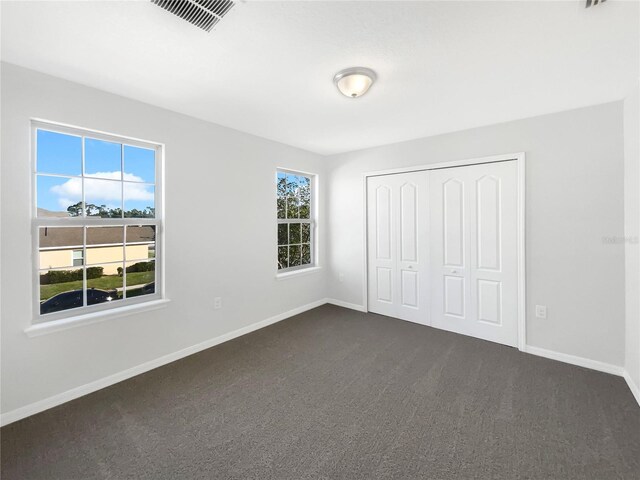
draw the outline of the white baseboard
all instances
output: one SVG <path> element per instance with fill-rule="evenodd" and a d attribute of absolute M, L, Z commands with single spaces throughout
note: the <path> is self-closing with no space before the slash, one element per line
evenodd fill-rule
<path fill-rule="evenodd" d="M 634 382 L 624 367 L 571 355 L 552 351 L 528 345 L 524 348 L 524 352 L 543 357 L 595 370 L 623 377 L 632 393 L 639 406 L 640 406 L 640 388 Z"/>
<path fill-rule="evenodd" d="M 364 306 L 357 304 L 347 302 L 340 300 L 328 298 L 327 297 L 326 302 L 327 303 L 338 306 L 362 312 L 367 312 L 367 310 Z"/>
<path fill-rule="evenodd" d="M 639 406 L 640 406 L 640 387 L 637 385 L 635 383 L 626 370 L 623 375 L 623 376 L 627 383 L 629 387 Z"/>
<path fill-rule="evenodd" d="M 367 312 L 365 306 L 328 298 L 316 301 L 208 340 L 144 363 L 126 370 L 19 408 L 0 415 L 0 425 L 3 426 L 62 404 L 175 361 L 233 339 L 260 329 L 327 303 L 362 312 Z M 527 345 L 524 351 L 531 354 L 624 377 L 637 401 L 640 405 L 640 390 L 623 367 Z"/>
<path fill-rule="evenodd" d="M 274 316 L 197 344 L 144 363 L 131 368 L 89 383 L 16 409 L 0 415 L 0 425 L 3 426 L 70 401 L 159 367 L 233 339 L 252 332 L 327 303 L 326 298 L 311 303 Z"/>
<path fill-rule="evenodd" d="M 619 376 L 623 376 L 625 372 L 623 367 L 585 358 L 563 353 L 553 351 L 529 345 L 525 345 L 524 352 L 535 355 L 591 369 Z"/>

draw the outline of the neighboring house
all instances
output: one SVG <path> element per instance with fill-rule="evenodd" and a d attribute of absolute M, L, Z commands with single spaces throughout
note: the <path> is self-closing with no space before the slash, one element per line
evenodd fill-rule
<path fill-rule="evenodd" d="M 55 269 L 59 268 L 70 269 L 84 265 L 103 266 L 105 275 L 118 274 L 118 267 L 121 267 L 126 255 L 127 265 L 152 258 L 155 254 L 155 232 L 153 226 L 128 226 L 127 232 L 126 248 L 123 248 L 124 233 L 122 227 L 87 227 L 87 237 L 86 260 L 83 256 L 83 228 L 76 227 L 40 228 L 39 237 L 39 265 L 41 270 Z"/>

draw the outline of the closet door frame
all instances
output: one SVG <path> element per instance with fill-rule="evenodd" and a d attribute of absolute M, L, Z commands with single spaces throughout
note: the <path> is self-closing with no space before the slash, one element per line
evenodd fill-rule
<path fill-rule="evenodd" d="M 525 242 L 525 152 L 504 154 L 485 157 L 445 162 L 363 173 L 363 273 L 363 284 L 362 289 L 364 310 L 368 312 L 368 226 L 367 222 L 368 214 L 368 202 L 367 181 L 369 177 L 447 168 L 508 161 L 515 161 L 517 165 L 517 260 L 518 279 L 517 292 L 518 297 L 517 302 L 518 313 L 517 317 L 518 339 L 517 344 L 519 351 L 526 351 L 526 277 Z"/>

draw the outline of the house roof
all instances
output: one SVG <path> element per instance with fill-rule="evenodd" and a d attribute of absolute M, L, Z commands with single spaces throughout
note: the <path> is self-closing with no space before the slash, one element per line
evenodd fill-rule
<path fill-rule="evenodd" d="M 37 210 L 37 216 L 40 218 L 46 217 L 60 218 L 64 218 L 69 217 L 69 213 L 64 211 L 54 211 L 38 207 Z"/>
<path fill-rule="evenodd" d="M 39 248 L 56 249 L 78 248 L 83 246 L 83 227 L 41 227 L 39 234 Z M 124 236 L 123 227 L 119 226 L 107 226 L 103 227 L 87 227 L 87 246 L 98 245 L 122 245 Z M 129 226 L 127 229 L 127 244 L 138 243 L 155 243 L 155 226 L 147 225 L 142 226 Z"/>

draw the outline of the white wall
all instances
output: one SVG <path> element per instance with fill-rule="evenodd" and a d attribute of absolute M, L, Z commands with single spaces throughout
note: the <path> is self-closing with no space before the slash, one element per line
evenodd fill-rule
<path fill-rule="evenodd" d="M 638 172 L 638 101 L 625 103 L 619 102 L 391 145 L 327 158 L 15 66 L 2 63 L 1 263 L 2 395 L 0 410 L 3 414 L 326 297 L 360 305 L 363 300 L 363 172 L 513 152 L 527 152 L 527 246 L 528 344 L 615 365 L 625 365 L 638 384 L 640 332 L 637 315 L 628 315 L 625 327 L 625 247 L 627 251 L 627 287 L 637 286 L 637 244 L 603 243 L 603 237 L 622 237 L 638 231 L 637 199 L 637 183 L 623 181 L 626 149 L 627 173 Z M 35 117 L 164 143 L 166 147 L 166 203 L 167 295 L 172 301 L 165 309 L 30 338 L 23 331 L 30 324 L 31 277 L 29 119 Z M 296 279 L 276 281 L 274 274 L 275 237 L 274 206 L 264 198 L 274 198 L 273 175 L 276 165 L 321 173 L 321 263 L 330 268 Z M 532 314 L 535 303 L 548 305 L 550 318 L 540 321 Z M 212 311 L 211 297 L 223 296 L 223 310 Z M 627 313 L 638 310 L 638 301 L 628 294 Z M 625 328 L 629 333 L 625 360 Z M 243 194 L 237 195 L 238 184 L 243 185 Z M 324 218 L 332 220 L 329 231 Z"/>
<path fill-rule="evenodd" d="M 293 279 L 276 281 L 275 276 L 276 235 L 274 178 L 276 165 L 323 174 L 323 162 L 320 156 L 15 66 L 2 63 L 1 265 L 2 299 L 1 411 L 5 413 L 245 326 L 325 297 L 325 271 Z M 33 338 L 26 337 L 24 330 L 30 325 L 32 256 L 30 234 L 30 195 L 29 120 L 33 117 L 164 143 L 166 147 L 166 294 L 172 301 L 166 309 L 107 321 Z M 212 311 L 213 296 L 223 297 L 223 309 Z M 321 214 L 319 231 L 326 229 Z"/>
<path fill-rule="evenodd" d="M 350 239 L 363 239 L 363 173 L 372 171 L 524 151 L 527 157 L 526 184 L 527 343 L 533 346 L 619 366 L 624 362 L 625 302 L 625 243 L 606 244 L 602 237 L 624 237 L 623 176 L 623 122 L 622 101 L 597 106 L 432 137 L 329 157 L 328 201 L 330 268 L 328 296 L 357 305 L 363 303 L 363 242 Z M 547 320 L 535 319 L 534 304 L 548 305 Z"/>
<path fill-rule="evenodd" d="M 624 137 L 625 159 L 625 225 L 626 247 L 626 329 L 625 368 L 636 389 L 640 388 L 640 261 L 638 239 L 640 232 L 640 196 L 639 192 L 640 180 L 640 88 L 636 88 L 624 103 Z M 640 395 L 640 390 L 635 394 Z M 639 402 L 640 396 L 636 396 Z"/>

